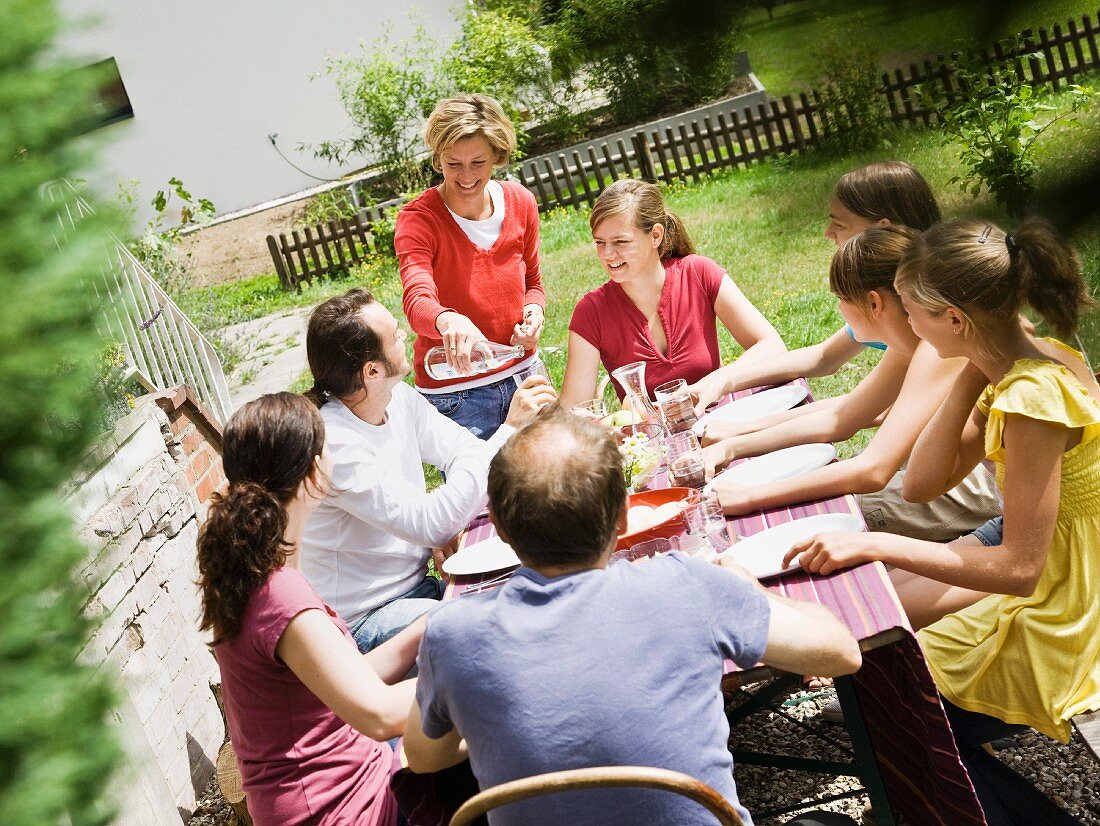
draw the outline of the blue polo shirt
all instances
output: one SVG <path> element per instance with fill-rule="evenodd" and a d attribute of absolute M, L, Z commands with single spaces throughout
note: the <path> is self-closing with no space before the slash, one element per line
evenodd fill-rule
<path fill-rule="evenodd" d="M 446 602 L 431 614 L 420 650 L 417 695 L 425 735 L 437 739 L 456 727 L 467 741 L 472 768 L 483 789 L 514 779 L 565 769 L 609 765 L 640 765 L 680 770 L 709 784 L 734 805 L 747 825 L 753 821 L 738 802 L 720 684 L 725 658 L 747 668 L 760 660 L 766 648 L 770 611 L 766 597 L 751 584 L 716 565 L 676 553 L 639 564 L 623 563 L 551 579 L 522 567 L 502 589 Z M 508 805 L 489 814 L 491 824 L 535 826 L 542 824 L 637 824 L 640 811 L 650 823 L 713 823 L 713 817 L 694 801 L 666 792 L 642 790 L 588 790 Z"/>

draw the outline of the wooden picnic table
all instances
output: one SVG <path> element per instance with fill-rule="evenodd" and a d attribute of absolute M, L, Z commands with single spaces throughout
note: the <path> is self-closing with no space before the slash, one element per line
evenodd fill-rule
<path fill-rule="evenodd" d="M 876 561 L 821 577 L 797 570 L 764 581 L 765 586 L 780 595 L 828 606 L 860 642 L 864 664 L 855 675 L 834 680 L 852 743 L 853 759 L 850 763 L 734 750 L 735 763 L 860 776 L 879 825 L 896 824 L 895 812 L 912 824 L 950 826 L 985 825 L 985 819 L 966 771 L 961 762 L 938 693 L 919 646 L 884 566 Z M 775 508 L 729 519 L 740 538 L 791 520 L 822 513 L 849 513 L 862 516 L 855 496 L 845 496 Z M 778 677 L 731 713 L 731 725 L 795 689 L 799 676 L 775 674 L 764 664 L 742 672 L 727 662 L 726 683 L 735 687 Z M 470 525 L 460 544 L 465 548 L 496 534 L 489 520 L 482 516 Z M 454 598 L 493 574 L 453 577 L 443 599 Z M 778 814 L 807 806 L 804 802 L 757 815 Z"/>

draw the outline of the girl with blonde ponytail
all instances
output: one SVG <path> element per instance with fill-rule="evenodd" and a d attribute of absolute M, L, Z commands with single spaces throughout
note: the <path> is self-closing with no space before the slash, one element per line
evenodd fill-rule
<path fill-rule="evenodd" d="M 822 573 L 877 559 L 911 573 L 911 585 L 957 609 L 919 631 L 919 639 L 943 699 L 960 751 L 990 823 L 1077 823 L 1038 791 L 980 748 L 982 743 L 1031 727 L 1064 743 L 1069 741 L 1071 717 L 1100 709 L 1100 389 L 1078 353 L 1053 339 L 1036 339 L 1023 328 L 1017 314 L 1029 305 L 1062 337 L 1075 333 L 1080 311 L 1092 305 L 1077 256 L 1048 223 L 1032 217 L 1010 236 L 986 221 L 956 220 L 924 232 L 902 261 L 895 283 L 915 332 L 946 358 L 964 356 L 966 364 L 914 448 L 903 491 L 909 501 L 925 501 L 952 486 L 984 457 L 993 461 L 1004 497 L 1002 531 L 982 543 L 935 544 L 887 534 L 821 535 L 790 550 L 807 570 Z"/>
<path fill-rule="evenodd" d="M 422 621 L 365 656 L 360 654 L 344 623 L 325 605 L 299 570 L 298 545 L 307 516 L 324 495 L 331 466 L 326 449 L 323 422 L 314 404 L 301 396 L 281 392 L 247 403 L 228 421 L 223 440 L 223 464 L 230 487 L 214 498 L 197 543 L 202 601 L 201 629 L 212 631 L 212 646 L 219 665 L 229 731 L 236 750 L 251 814 L 255 824 L 299 824 L 340 821 L 386 826 L 397 823 L 397 807 L 388 787 L 394 757 L 385 740 L 401 734 L 414 694 L 414 680 L 402 680 L 413 666 L 423 627 Z"/>
<path fill-rule="evenodd" d="M 681 378 L 692 384 L 720 366 L 716 320 L 720 320 L 746 352 L 740 359 L 754 361 L 786 350 L 777 332 L 714 261 L 697 254 L 682 219 L 668 210 L 656 184 L 627 179 L 614 182 L 599 196 L 589 218 L 598 258 L 609 276 L 609 282 L 581 298 L 570 321 L 569 353 L 561 396 L 562 403 L 570 406 L 594 397 L 600 363 L 609 373 L 621 366 L 638 361 L 646 362 L 646 382 L 648 391 L 668 381 Z M 625 392 L 616 384 L 616 390 L 621 400 Z"/>

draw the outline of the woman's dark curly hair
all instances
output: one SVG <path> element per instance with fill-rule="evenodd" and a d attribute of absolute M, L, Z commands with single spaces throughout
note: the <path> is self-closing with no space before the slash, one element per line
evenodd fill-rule
<path fill-rule="evenodd" d="M 229 485 L 226 494 L 216 493 L 196 543 L 203 611 L 200 629 L 213 631 L 213 646 L 233 637 L 240 629 L 250 597 L 286 559 L 288 548 L 283 538 L 287 523 L 285 505 L 293 499 L 301 483 L 314 472 L 314 459 L 321 454 L 324 444 L 324 425 L 317 408 L 302 396 L 285 392 L 264 396 L 241 407 L 229 420 L 223 436 L 223 466 Z"/>

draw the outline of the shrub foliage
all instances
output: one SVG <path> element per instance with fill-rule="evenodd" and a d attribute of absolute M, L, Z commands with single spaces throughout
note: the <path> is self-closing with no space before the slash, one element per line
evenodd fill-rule
<path fill-rule="evenodd" d="M 542 17 L 550 29 L 550 49 L 556 70 L 567 75 L 580 73 L 592 85 L 607 96 L 614 116 L 625 123 L 642 119 L 664 106 L 690 105 L 720 94 L 730 80 L 736 58 L 736 42 L 740 32 L 739 23 L 748 3 L 737 0 L 544 0 Z"/>
<path fill-rule="evenodd" d="M 1091 94 L 1091 89 L 1074 84 L 1070 86 L 1071 100 L 1069 111 L 1059 113 L 1039 88 L 1034 87 L 1017 72 L 1015 59 L 990 59 L 971 51 L 954 54 L 943 66 L 954 79 L 955 97 L 949 100 L 939 85 L 930 85 L 920 90 L 921 102 L 939 114 L 946 142 L 958 142 L 961 147 L 958 156 L 966 171 L 950 180 L 976 198 L 984 186 L 1013 217 L 1020 219 L 1035 192 L 1038 167 L 1036 157 L 1037 139 L 1059 120 L 1076 125 L 1075 115 Z M 1011 55 L 1023 53 L 1020 60 L 1045 61 L 1043 53 L 1026 53 L 1026 44 L 1018 37 L 998 42 L 1000 54 Z"/>
<path fill-rule="evenodd" d="M 99 348 L 89 292 L 80 288 L 96 273 L 105 248 L 99 242 L 110 219 L 106 210 L 88 220 L 59 247 L 51 235 L 58 227 L 55 208 L 41 193 L 42 183 L 74 175 L 80 164 L 68 139 L 89 110 L 86 77 L 50 64 L 49 50 L 59 22 L 51 4 L 32 0 L 1 0 L 0 19 L 4 45 L 0 55 L 0 249 L 0 273 L 6 294 L 0 305 L 0 485 L 0 767 L 0 809 L 5 826 L 28 826 L 46 823 L 101 824 L 111 819 L 99 800 L 118 753 L 104 721 L 113 697 L 104 677 L 75 660 L 90 630 L 82 612 L 88 593 L 73 584 L 75 567 L 84 555 L 57 491 L 71 476 L 94 434 L 99 394 L 93 392 Z"/>
<path fill-rule="evenodd" d="M 878 53 L 874 47 L 866 43 L 853 43 L 834 34 L 825 41 L 823 51 L 823 85 L 817 94 L 822 116 L 833 130 L 830 136 L 831 149 L 842 152 L 884 148 L 888 146 L 892 130 L 887 103 L 882 91 L 882 78 Z"/>

